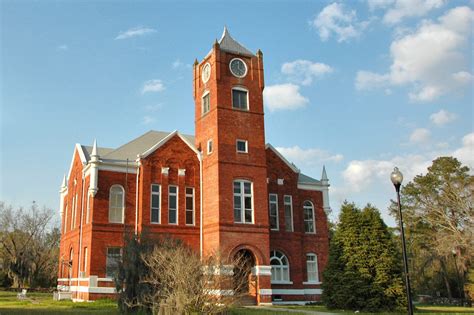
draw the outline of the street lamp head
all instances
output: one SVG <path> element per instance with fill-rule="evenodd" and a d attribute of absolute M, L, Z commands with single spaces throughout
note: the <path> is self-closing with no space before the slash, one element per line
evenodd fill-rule
<path fill-rule="evenodd" d="M 395 167 L 393 172 L 391 173 L 391 177 L 390 177 L 393 184 L 396 188 L 400 187 L 401 184 L 403 180 L 403 174 L 399 171 L 398 167 Z"/>

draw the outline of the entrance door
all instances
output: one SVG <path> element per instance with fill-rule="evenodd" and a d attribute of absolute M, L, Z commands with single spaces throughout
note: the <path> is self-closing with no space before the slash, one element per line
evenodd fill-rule
<path fill-rule="evenodd" d="M 234 277 L 233 275 L 234 289 L 235 293 L 242 296 L 240 304 L 251 305 L 256 304 L 257 288 L 257 277 L 254 275 L 252 275 L 252 269 L 256 264 L 254 256 L 251 251 L 246 249 L 243 249 L 238 251 L 234 257 Z"/>

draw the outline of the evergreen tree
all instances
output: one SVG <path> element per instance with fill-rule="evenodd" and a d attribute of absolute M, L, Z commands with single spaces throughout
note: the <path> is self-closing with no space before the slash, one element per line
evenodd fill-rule
<path fill-rule="evenodd" d="M 345 202 L 342 206 L 338 224 L 331 242 L 329 261 L 324 273 L 323 292 L 322 300 L 329 308 L 337 308 L 372 311 L 383 310 L 393 310 L 403 305 L 404 295 L 401 277 L 401 262 L 399 253 L 389 230 L 381 218 L 378 210 L 369 204 L 361 211 L 352 203 Z"/>

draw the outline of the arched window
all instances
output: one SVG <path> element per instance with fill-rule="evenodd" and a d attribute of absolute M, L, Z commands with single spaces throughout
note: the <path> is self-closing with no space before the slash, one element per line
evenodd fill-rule
<path fill-rule="evenodd" d="M 308 283 L 315 283 L 319 282 L 318 267 L 317 255 L 312 253 L 310 253 L 306 255 L 307 276 L 307 279 Z"/>
<path fill-rule="evenodd" d="M 303 212 L 304 218 L 304 227 L 305 233 L 315 233 L 314 211 L 314 207 L 311 201 L 305 201 L 303 205 L 303 209 L 304 213 Z"/>
<path fill-rule="evenodd" d="M 109 201 L 109 223 L 123 223 L 124 211 L 124 188 L 120 185 L 114 185 L 110 188 Z"/>
<path fill-rule="evenodd" d="M 287 257 L 282 253 L 278 251 L 271 251 L 270 263 L 271 267 L 271 283 L 286 283 L 290 282 L 289 273 L 289 265 Z"/>
<path fill-rule="evenodd" d="M 72 247 L 70 250 L 70 252 L 68 264 L 68 277 L 71 278 L 72 276 L 73 268 L 73 264 L 74 252 Z"/>

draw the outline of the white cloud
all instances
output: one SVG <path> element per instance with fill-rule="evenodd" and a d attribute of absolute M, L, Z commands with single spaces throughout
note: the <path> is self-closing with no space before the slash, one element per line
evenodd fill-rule
<path fill-rule="evenodd" d="M 387 8 L 392 5 L 395 1 L 396 0 L 368 0 L 369 9 L 372 11 L 373 10 L 379 9 L 383 9 Z"/>
<path fill-rule="evenodd" d="M 425 143 L 429 140 L 430 140 L 431 133 L 428 129 L 422 128 L 416 128 L 411 134 L 409 139 L 411 143 L 417 144 L 421 144 Z"/>
<path fill-rule="evenodd" d="M 358 71 L 356 77 L 355 82 L 355 86 L 357 90 L 370 90 L 375 88 L 379 88 L 385 86 L 389 81 L 389 75 L 385 74 L 383 75 L 367 71 Z"/>
<path fill-rule="evenodd" d="M 463 146 L 460 148 L 454 151 L 452 155 L 457 158 L 461 161 L 466 164 L 470 167 L 472 173 L 474 169 L 474 133 L 470 133 L 466 135 L 465 135 L 462 140 Z"/>
<path fill-rule="evenodd" d="M 417 175 L 426 174 L 427 167 L 431 165 L 433 160 L 441 156 L 452 156 L 457 158 L 464 164 L 470 167 L 472 172 L 474 165 L 474 133 L 469 133 L 462 138 L 462 146 L 455 150 L 451 151 L 444 150 L 427 152 L 415 155 L 410 154 L 406 155 L 398 155 L 388 159 L 384 159 L 354 160 L 349 162 L 347 168 L 342 172 L 342 176 L 345 181 L 344 185 L 338 188 L 348 193 L 353 192 L 359 192 L 365 190 L 372 185 L 377 185 L 377 187 L 381 187 L 385 185 L 389 185 L 389 176 L 395 166 L 399 167 L 404 176 L 404 184 L 410 181 Z"/>
<path fill-rule="evenodd" d="M 142 124 L 147 125 L 155 122 L 157 120 L 153 117 L 149 116 L 144 116 L 142 122 Z"/>
<path fill-rule="evenodd" d="M 149 80 L 145 82 L 143 87 L 142 90 L 142 94 L 149 92 L 160 92 L 166 89 L 162 81 L 157 79 L 152 79 L 154 80 Z"/>
<path fill-rule="evenodd" d="M 299 167 L 310 168 L 315 167 L 321 167 L 321 162 L 340 162 L 344 158 L 342 154 L 332 154 L 327 151 L 316 148 L 303 149 L 298 146 L 291 147 L 277 147 L 276 149 L 286 158 L 294 163 Z"/>
<path fill-rule="evenodd" d="M 137 27 L 131 28 L 126 31 L 121 32 L 116 36 L 115 40 L 120 40 L 125 39 L 142 36 L 148 35 L 156 32 L 156 30 L 152 28 L 142 27 L 143 26 L 139 26 Z"/>
<path fill-rule="evenodd" d="M 385 1 L 378 1 L 369 1 L 369 6 L 371 9 L 371 2 L 380 2 L 379 8 L 387 8 L 391 4 L 393 5 L 388 9 L 383 18 L 383 21 L 388 24 L 394 24 L 398 23 L 403 19 L 409 17 L 417 17 L 422 16 L 426 14 L 431 10 L 439 8 L 447 2 L 444 0 L 407 0 Z"/>
<path fill-rule="evenodd" d="M 439 126 L 441 126 L 449 123 L 453 121 L 457 118 L 457 115 L 455 114 L 442 109 L 442 110 L 439 111 L 430 115 L 430 120 L 435 124 Z"/>
<path fill-rule="evenodd" d="M 337 41 L 340 42 L 348 41 L 352 38 L 356 38 L 360 36 L 362 32 L 368 25 L 368 21 L 359 22 L 355 10 L 347 10 L 342 3 L 332 3 L 324 8 L 310 23 L 312 27 L 316 28 L 318 30 L 321 40 L 325 41 L 333 34 L 337 37 Z"/>
<path fill-rule="evenodd" d="M 265 106 L 269 108 L 270 111 L 281 110 L 292 110 L 300 108 L 306 106 L 309 101 L 306 97 L 302 96 L 299 91 L 300 87 L 294 84 L 289 83 L 285 84 L 266 86 L 263 94 L 264 98 Z"/>
<path fill-rule="evenodd" d="M 186 64 L 181 61 L 180 59 L 176 59 L 172 64 L 172 68 L 174 69 L 187 68 L 187 69 L 191 68 L 191 65 L 190 64 Z"/>
<path fill-rule="evenodd" d="M 57 49 L 61 51 L 65 51 L 69 49 L 68 45 L 64 44 L 57 46 Z"/>
<path fill-rule="evenodd" d="M 449 11 L 435 22 L 431 21 L 425 21 L 416 29 L 403 35 L 392 42 L 390 50 L 392 62 L 389 73 L 381 74 L 365 71 L 359 71 L 355 80 L 355 87 L 360 90 L 380 87 L 388 85 L 408 85 L 412 87 L 409 97 L 413 101 L 423 102 L 432 101 L 442 96 L 467 86 L 474 76 L 468 72 L 469 66 L 465 56 L 465 51 L 468 46 L 474 12 L 468 7 L 458 7 Z"/>
<path fill-rule="evenodd" d="M 322 63 L 314 62 L 307 60 L 294 60 L 296 61 L 288 62 L 284 63 L 281 68 L 282 73 L 289 76 L 289 79 L 303 85 L 310 85 L 313 81 L 315 79 L 323 77 L 326 74 L 332 73 L 333 69 L 329 65 Z"/>

